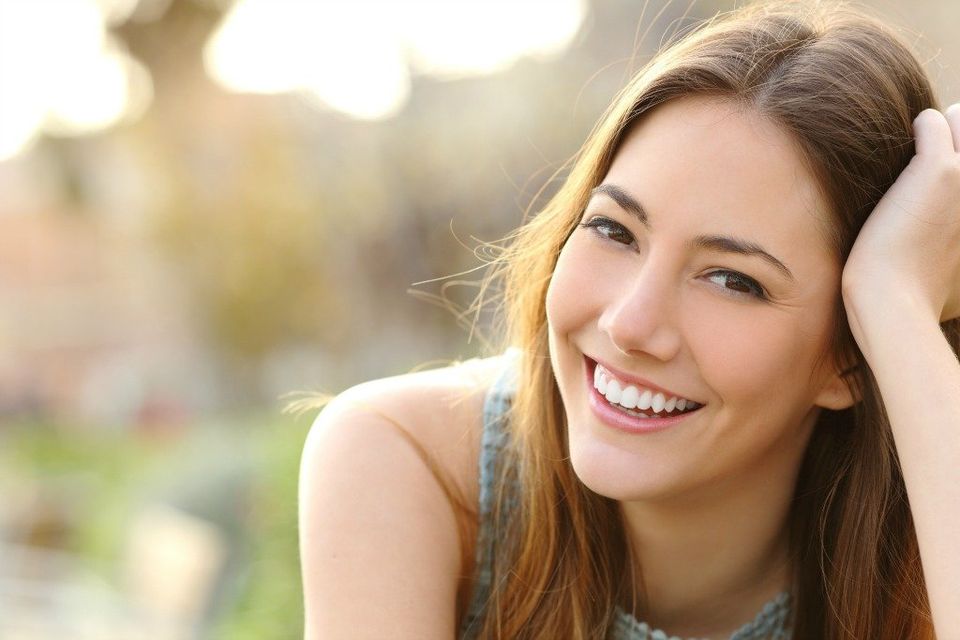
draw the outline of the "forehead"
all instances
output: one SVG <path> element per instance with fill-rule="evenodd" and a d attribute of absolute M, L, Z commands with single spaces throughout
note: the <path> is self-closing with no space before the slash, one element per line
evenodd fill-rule
<path fill-rule="evenodd" d="M 821 230 L 829 223 L 827 204 L 817 182 L 789 135 L 770 120 L 759 115 L 753 108 L 709 97 L 684 97 L 659 106 L 633 126 L 617 151 L 604 182 L 618 184 L 641 202 L 650 215 L 653 234 L 662 228 L 690 228 L 692 233 L 734 234 L 758 242 L 790 265 L 811 259 L 833 259 Z"/>

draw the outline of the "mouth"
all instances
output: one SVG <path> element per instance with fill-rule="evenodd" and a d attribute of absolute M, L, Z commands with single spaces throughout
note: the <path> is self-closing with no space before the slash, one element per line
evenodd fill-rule
<path fill-rule="evenodd" d="M 663 430 L 689 420 L 705 406 L 694 403 L 694 407 L 678 409 L 680 402 L 662 404 L 663 396 L 651 406 L 649 402 L 650 394 L 646 393 L 647 401 L 640 400 L 641 409 L 635 404 L 634 408 L 625 407 L 619 402 L 612 402 L 607 396 L 617 399 L 616 394 L 601 394 L 595 383 L 597 362 L 584 355 L 585 380 L 587 387 L 590 407 L 595 416 L 607 425 L 620 430 L 632 433 L 644 433 Z M 673 411 L 666 411 L 668 406 Z M 635 403 L 627 401 L 627 405 Z"/>

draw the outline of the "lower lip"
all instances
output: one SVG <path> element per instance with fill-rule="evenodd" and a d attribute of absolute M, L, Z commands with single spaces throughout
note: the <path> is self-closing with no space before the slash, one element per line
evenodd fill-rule
<path fill-rule="evenodd" d="M 589 396 L 589 404 L 594 414 L 602 421 L 613 428 L 631 433 L 647 433 L 661 431 L 678 424 L 697 413 L 702 407 L 693 411 L 669 417 L 657 418 L 644 418 L 628 414 L 613 407 L 600 393 L 594 386 L 594 370 L 596 363 L 586 358 L 585 366 Z"/>

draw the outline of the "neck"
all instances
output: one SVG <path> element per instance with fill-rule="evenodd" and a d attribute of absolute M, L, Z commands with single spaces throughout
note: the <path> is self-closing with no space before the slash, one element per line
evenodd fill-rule
<path fill-rule="evenodd" d="M 637 580 L 643 603 L 642 618 L 652 626 L 676 635 L 723 637 L 753 619 L 764 603 L 790 587 L 791 577 L 787 532 L 787 524 L 797 473 L 782 473 L 783 468 L 799 470 L 799 459 L 796 464 L 756 470 L 753 474 L 710 486 L 708 491 L 667 502 L 620 502 L 626 531 L 642 580 Z"/>

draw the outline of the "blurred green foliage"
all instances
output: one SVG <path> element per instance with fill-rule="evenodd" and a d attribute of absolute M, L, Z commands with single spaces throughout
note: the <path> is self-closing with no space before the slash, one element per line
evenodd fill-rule
<path fill-rule="evenodd" d="M 175 452 L 159 450 L 154 443 L 133 437 L 129 433 L 93 432 L 81 431 L 49 423 L 5 424 L 0 443 L 0 466 L 21 492 L 27 489 L 32 495 L 20 495 L 21 501 L 34 500 L 55 511 L 62 524 L 62 535 L 52 542 L 62 543 L 64 550 L 76 554 L 87 567 L 105 576 L 115 572 L 132 510 L 142 489 L 152 476 L 162 475 L 167 461 Z M 22 531 L 20 535 L 29 538 L 32 532 Z"/>
<path fill-rule="evenodd" d="M 277 420 L 252 435 L 260 453 L 255 471 L 247 555 L 248 559 L 234 599 L 217 626 L 214 636 L 225 640 L 298 639 L 303 638 L 303 607 L 297 533 L 297 485 L 300 453 L 309 428 L 309 420 Z"/>
<path fill-rule="evenodd" d="M 224 531 L 226 538 L 239 546 L 222 591 L 215 600 L 204 637 L 236 640 L 303 638 L 303 612 L 297 534 L 297 485 L 300 453 L 310 424 L 309 420 L 261 414 L 213 421 L 171 433 L 146 434 L 130 430 L 115 433 L 82 431 L 50 424 L 5 425 L 0 435 L 0 488 L 15 478 L 22 488 L 25 480 L 44 489 L 41 499 L 60 506 L 65 534 L 57 539 L 64 550 L 76 555 L 84 566 L 120 589 L 126 540 L 135 514 L 144 501 L 177 497 L 176 486 L 170 484 L 171 470 L 186 470 L 186 484 L 207 481 L 189 471 L 191 458 L 212 461 L 233 457 L 239 462 L 244 489 L 237 532 Z M 216 501 L 221 494 L 210 488 Z"/>

